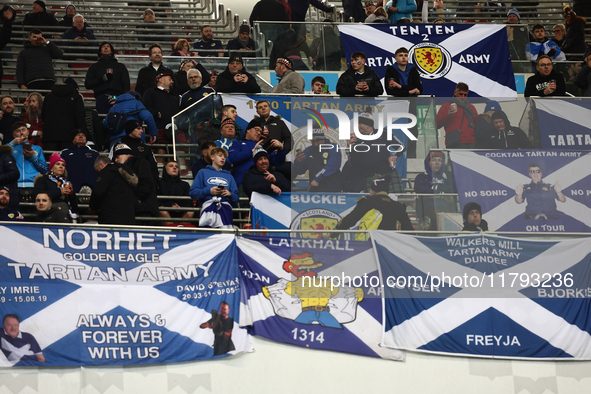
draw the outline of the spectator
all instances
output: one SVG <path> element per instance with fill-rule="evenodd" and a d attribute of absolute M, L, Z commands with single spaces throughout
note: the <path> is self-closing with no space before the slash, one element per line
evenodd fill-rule
<path fill-rule="evenodd" d="M 430 14 L 430 18 L 436 18 L 449 19 L 449 22 L 454 22 L 456 21 L 451 19 L 456 17 L 455 16 L 449 9 L 448 9 L 444 7 L 444 3 L 443 0 L 434 0 L 434 7 L 429 10 Z"/>
<path fill-rule="evenodd" d="M 395 136 L 391 142 L 387 138 L 387 133 L 384 131 L 379 138 L 371 141 L 371 145 L 367 141 L 359 139 L 352 133 L 349 141 L 347 142 L 350 149 L 348 162 L 343 166 L 343 182 L 344 190 L 348 192 L 369 192 L 371 183 L 377 178 L 383 178 L 386 174 L 393 183 L 388 185 L 392 192 L 398 193 L 403 192 L 402 182 L 400 176 L 395 168 L 397 157 L 403 154 L 405 147 Z M 371 136 L 376 134 L 378 130 L 374 129 L 374 121 L 371 113 L 360 113 L 358 120 L 359 133 L 364 136 Z M 391 152 L 387 149 L 380 148 L 380 144 L 383 147 L 390 146 L 393 151 L 398 144 L 397 152 Z M 361 146 L 356 150 L 357 145 L 365 145 L 365 149 Z"/>
<path fill-rule="evenodd" d="M 116 163 L 112 163 L 107 156 L 101 155 L 95 160 L 95 169 L 98 174 L 96 183 L 93 189 L 89 204 L 90 209 L 98 213 L 98 224 L 110 224 L 135 225 L 135 205 L 137 202 L 135 195 L 135 189 L 138 184 L 138 178 L 128 166 Z"/>
<path fill-rule="evenodd" d="M 11 39 L 12 35 L 12 28 L 16 15 L 14 9 L 9 5 L 5 5 L 0 11 L 0 22 L 2 22 L 2 26 L 0 29 L 0 50 L 4 49 Z M 4 75 L 3 70 L 2 62 L 0 62 L 0 88 L 1 86 L 1 82 Z"/>
<path fill-rule="evenodd" d="M 482 209 L 480 205 L 475 202 L 469 202 L 464 206 L 463 210 L 464 226 L 461 231 L 488 231 L 488 224 L 486 220 L 482 219 Z"/>
<path fill-rule="evenodd" d="M 414 230 L 407 213 L 405 205 L 391 199 L 388 194 L 388 191 L 391 181 L 387 175 L 386 177 L 378 178 L 372 181 L 370 188 L 369 196 L 364 196 L 357 200 L 357 204 L 351 212 L 340 220 L 334 229 L 339 230 L 347 230 L 355 227 L 359 230 L 393 230 L 397 231 L 404 230 Z M 355 240 L 368 240 L 370 235 L 366 233 L 355 234 Z"/>
<path fill-rule="evenodd" d="M 41 147 L 35 144 L 31 144 L 28 138 L 29 132 L 24 122 L 16 122 L 12 127 L 13 139 L 8 145 L 12 147 L 14 156 L 20 175 L 18 181 L 18 185 L 19 189 L 26 188 L 32 188 L 34 185 L 34 179 L 37 175 L 47 173 L 48 169 Z"/>
<path fill-rule="evenodd" d="M 114 48 L 110 43 L 105 41 L 100 44 L 98 55 L 98 61 L 90 66 L 86 74 L 85 85 L 86 89 L 93 89 L 96 100 L 96 109 L 100 115 L 108 113 L 110 108 L 108 102 L 110 96 L 118 96 L 130 90 L 130 80 L 128 71 L 125 65 L 117 61 Z"/>
<path fill-rule="evenodd" d="M 446 134 L 446 148 L 453 148 L 471 149 L 475 147 L 474 130 L 478 115 L 475 107 L 467 102 L 469 92 L 469 88 L 467 84 L 461 82 L 456 85 L 454 92 L 454 96 L 451 102 L 445 103 L 441 106 L 436 116 L 436 119 L 438 128 L 444 127 Z"/>
<path fill-rule="evenodd" d="M 474 134 L 476 149 L 486 149 L 488 141 L 489 136 L 493 134 L 496 130 L 494 126 L 491 118 L 493 113 L 498 110 L 501 110 L 501 107 L 498 101 L 493 100 L 489 100 L 485 106 L 484 112 L 481 114 L 479 114 L 474 129 Z"/>
<path fill-rule="evenodd" d="M 24 220 L 24 218 L 19 211 L 11 207 L 10 206 L 10 201 L 11 197 L 10 192 L 10 188 L 6 186 L 0 186 L 0 222 L 7 221 L 11 221 Z"/>
<path fill-rule="evenodd" d="M 67 210 L 62 206 L 53 206 L 52 200 L 48 193 L 44 192 L 38 192 L 35 197 L 36 215 L 33 221 L 35 222 L 52 223 L 72 223 L 72 219 Z"/>
<path fill-rule="evenodd" d="M 486 143 L 486 149 L 531 149 L 533 147 L 524 131 L 517 127 L 511 126 L 507 116 L 502 110 L 496 110 L 491 117 L 492 123 L 495 130 L 489 134 Z"/>
<path fill-rule="evenodd" d="M 305 22 L 305 18 L 308 11 L 310 5 L 328 14 L 332 14 L 334 8 L 329 6 L 324 5 L 323 3 L 317 0 L 288 0 L 291 10 L 291 21 L 296 22 Z"/>
<path fill-rule="evenodd" d="M 154 118 L 158 131 L 156 143 L 161 144 L 172 144 L 173 135 L 172 134 L 172 118 L 180 109 L 178 96 L 171 92 L 173 84 L 173 73 L 165 72 L 156 76 L 156 87 L 147 90 L 143 99 L 143 103 L 148 111 L 151 113 Z M 156 153 L 165 155 L 166 151 L 164 148 L 157 148 Z M 158 158 L 159 163 L 164 159 Z"/>
<path fill-rule="evenodd" d="M 305 89 L 305 80 L 301 75 L 294 71 L 291 61 L 286 58 L 278 58 L 276 63 L 275 70 L 276 75 L 279 79 L 278 83 L 272 88 L 271 93 L 282 93 L 303 94 Z"/>
<path fill-rule="evenodd" d="M 246 24 L 242 24 L 239 29 L 239 35 L 235 38 L 229 41 L 228 42 L 226 48 L 229 53 L 237 51 L 240 51 L 244 57 L 256 57 L 255 48 L 255 44 L 253 40 L 249 37 L 250 33 L 250 27 Z"/>
<path fill-rule="evenodd" d="M 340 169 L 341 165 L 341 153 L 337 151 L 337 145 L 330 143 L 323 133 L 321 129 L 314 128 L 313 133 L 312 146 L 306 148 L 303 152 L 299 151 L 296 155 L 293 171 L 296 176 L 308 172 L 310 181 L 309 186 L 307 190 L 313 192 L 340 192 L 342 189 L 342 182 Z"/>
<path fill-rule="evenodd" d="M 254 164 L 253 157 L 255 150 L 262 146 L 264 141 L 261 140 L 262 128 L 259 119 L 254 118 L 248 125 L 246 131 L 245 138 L 234 142 L 229 149 L 229 159 L 233 167 L 232 173 L 236 182 L 239 187 L 242 185 L 243 177 L 250 167 Z M 273 166 L 280 166 L 284 164 L 286 153 L 281 143 L 269 154 L 269 160 Z"/>
<path fill-rule="evenodd" d="M 141 121 L 135 120 L 129 120 L 125 122 L 125 129 L 126 135 L 122 137 L 121 142 L 122 144 L 126 144 L 133 152 L 133 157 L 141 158 L 145 160 L 149 163 L 152 177 L 157 190 L 159 182 L 159 175 L 157 162 L 152 151 L 142 140 L 142 136 L 144 132 Z"/>
<path fill-rule="evenodd" d="M 12 125 L 20 120 L 20 118 L 14 116 L 15 105 L 14 100 L 11 96 L 8 95 L 0 97 L 0 108 L 2 112 L 0 115 L 0 143 L 6 144 L 12 140 Z"/>
<path fill-rule="evenodd" d="M 210 73 L 210 81 L 208 84 L 208 86 L 215 90 L 216 90 L 217 79 L 219 75 L 219 72 L 216 70 L 212 70 Z"/>
<path fill-rule="evenodd" d="M 153 10 L 148 8 L 144 12 L 142 17 L 144 21 L 137 28 L 137 35 L 138 39 L 141 43 L 142 47 L 146 47 L 147 43 L 152 43 L 165 40 L 165 36 L 168 36 L 168 34 L 165 30 L 165 26 L 161 24 L 156 22 L 156 16 Z"/>
<path fill-rule="evenodd" d="M 351 63 L 348 69 L 339 77 L 336 90 L 339 95 L 346 97 L 352 97 L 356 95 L 360 95 L 372 97 L 377 97 L 383 93 L 383 87 L 377 74 L 366 65 L 367 57 L 363 52 L 356 52 L 351 55 Z"/>
<path fill-rule="evenodd" d="M 161 74 L 168 74 L 173 75 L 173 71 L 162 64 L 162 47 L 158 44 L 152 44 L 148 50 L 150 62 L 148 66 L 144 67 L 139 70 L 135 90 L 137 92 L 143 97 L 144 97 L 147 90 L 156 87 L 156 77 Z"/>
<path fill-rule="evenodd" d="M 366 14 L 363 6 L 360 0 L 343 0 L 342 4 L 343 6 L 344 13 L 343 15 L 344 21 L 348 22 L 352 19 L 354 21 L 359 23 L 363 22 L 366 18 Z"/>
<path fill-rule="evenodd" d="M 149 142 L 151 144 L 155 142 L 157 137 L 158 129 L 152 115 L 140 101 L 140 96 L 136 91 L 131 91 L 117 97 L 113 106 L 109 111 L 110 114 L 125 114 L 128 121 L 132 119 L 146 122 L 150 137 Z M 111 147 L 120 142 L 121 139 L 125 134 L 124 124 L 117 129 L 109 128 L 108 120 L 110 119 L 108 115 L 103 122 L 103 127 L 109 134 L 110 147 Z M 144 136 L 141 141 L 145 141 Z"/>
<path fill-rule="evenodd" d="M 291 59 L 293 65 L 293 69 L 302 70 L 308 70 L 308 68 L 302 59 L 301 54 L 303 51 L 307 58 L 309 67 L 313 65 L 312 53 L 306 41 L 305 35 L 300 35 L 292 27 L 277 37 L 273 44 L 273 47 L 271 51 L 269 63 L 269 69 L 273 69 L 278 58 L 282 57 Z"/>
<path fill-rule="evenodd" d="M 412 13 L 417 10 L 417 6 L 414 0 L 389 0 L 386 4 L 385 8 L 389 16 L 390 23 L 392 24 L 396 23 L 399 19 L 404 18 L 409 18 L 412 22 Z"/>
<path fill-rule="evenodd" d="M 62 19 L 58 21 L 58 25 L 60 26 L 69 27 L 73 26 L 73 17 L 77 14 L 77 10 L 75 5 L 71 3 L 67 5 L 65 10 L 65 14 Z"/>
<path fill-rule="evenodd" d="M 376 10 L 376 6 L 373 1 L 366 1 L 365 4 L 365 8 L 366 18 L 364 22 L 365 23 L 375 23 L 376 17 L 374 14 L 375 10 Z"/>
<path fill-rule="evenodd" d="M 23 21 L 23 25 L 28 26 L 37 26 L 41 27 L 48 26 L 57 26 L 58 23 L 55 17 L 51 12 L 47 12 L 46 6 L 44 1 L 40 0 L 33 1 L 32 12 L 28 12 L 25 16 Z"/>
<path fill-rule="evenodd" d="M 312 94 L 331 94 L 328 89 L 328 86 L 324 78 L 320 76 L 317 76 L 312 79 L 311 84 L 311 88 Z"/>
<path fill-rule="evenodd" d="M 586 49 L 583 60 L 584 64 L 579 72 L 576 76 L 574 80 L 575 85 L 581 89 L 584 97 L 591 97 L 591 46 Z"/>
<path fill-rule="evenodd" d="M 520 22 L 520 15 L 519 11 L 515 8 L 511 8 L 507 13 L 507 22 L 510 24 L 519 24 Z"/>
<path fill-rule="evenodd" d="M 576 78 L 576 77 L 581 70 L 584 63 L 570 63 L 568 68 L 566 74 L 565 78 L 566 82 L 574 82 Z"/>
<path fill-rule="evenodd" d="M 194 103 L 200 100 L 204 97 L 215 92 L 211 87 L 207 86 L 203 86 L 203 81 L 202 74 L 199 70 L 195 69 L 191 69 L 187 71 L 187 78 L 189 85 L 189 90 L 184 93 L 181 98 L 181 110 L 185 109 Z"/>
<path fill-rule="evenodd" d="M 195 56 L 194 54 L 190 52 L 190 48 L 189 43 L 186 39 L 179 39 L 174 45 L 173 51 L 170 56 L 188 57 L 186 56 Z"/>
<path fill-rule="evenodd" d="M 21 117 L 22 121 L 25 122 L 29 131 L 29 135 L 34 144 L 42 146 L 43 126 L 43 122 L 41 116 L 41 112 L 44 102 L 43 97 L 40 93 L 32 92 L 27 97 L 25 102 L 26 104 L 26 111 Z"/>
<path fill-rule="evenodd" d="M 281 195 L 282 192 L 288 192 L 291 190 L 290 185 L 290 181 L 285 178 L 282 174 L 269 168 L 270 165 L 268 152 L 258 146 L 253 152 L 253 157 L 254 165 L 250 167 L 243 177 L 243 186 L 246 196 L 250 199 L 253 191 L 263 194 L 274 195 Z"/>
<path fill-rule="evenodd" d="M 508 25 L 506 27 L 507 33 L 508 43 L 510 54 L 511 59 L 516 60 L 526 60 L 525 48 L 528 43 L 534 40 L 531 34 L 524 25 L 518 26 L 509 25 L 508 22 L 504 22 Z M 529 72 L 529 67 L 525 67 L 521 65 L 523 73 Z"/>
<path fill-rule="evenodd" d="M 331 23 L 323 26 L 321 33 L 318 37 L 313 40 L 310 46 L 310 51 L 313 58 L 314 70 L 331 71 L 340 71 L 341 67 L 341 58 L 344 57 L 344 51 L 341 44 L 340 39 L 335 30 L 335 26 Z M 326 22 L 331 22 L 329 18 L 323 21 Z"/>
<path fill-rule="evenodd" d="M 210 155 L 210 150 L 217 146 L 214 141 L 205 141 L 200 145 L 201 157 L 194 161 L 191 168 L 193 180 L 195 178 L 198 172 L 206 167 L 212 163 Z M 231 168 L 226 168 L 229 170 Z"/>
<path fill-rule="evenodd" d="M 532 29 L 534 40 L 526 45 L 526 58 L 532 62 L 532 68 L 534 68 L 539 55 L 547 55 L 556 61 L 566 61 L 566 56 L 555 42 L 548 39 L 545 34 L 545 27 L 541 24 L 535 24 Z"/>
<path fill-rule="evenodd" d="M 231 118 L 227 118 L 221 122 L 220 129 L 220 139 L 215 140 L 215 143 L 217 146 L 229 151 L 236 139 L 235 122 Z M 231 163 L 230 159 L 226 160 Z"/>
<path fill-rule="evenodd" d="M 198 88 L 200 89 L 207 85 L 210 78 L 209 74 L 205 68 L 200 64 L 196 60 L 188 59 L 182 62 L 178 72 L 173 75 L 175 76 L 176 90 L 173 86 L 173 89 L 181 96 L 191 89 L 187 80 L 187 72 L 193 69 L 198 70 L 200 75 L 200 80 Z M 213 92 L 213 89 L 210 90 Z"/>
<path fill-rule="evenodd" d="M 235 123 L 237 116 L 236 106 L 230 104 L 222 107 L 221 110 L 221 115 L 217 118 L 215 118 L 208 122 L 205 127 L 198 140 L 198 143 L 201 144 L 205 141 L 213 141 L 217 140 L 221 138 L 221 123 L 225 120 L 229 118 Z"/>
<path fill-rule="evenodd" d="M 554 25 L 553 30 L 554 38 L 551 40 L 561 48 L 563 47 L 565 40 L 566 28 L 564 24 L 558 24 Z"/>
<path fill-rule="evenodd" d="M 202 25 L 201 28 L 201 35 L 202 39 L 194 43 L 193 48 L 198 50 L 197 56 L 204 57 L 220 57 L 224 56 L 223 52 L 212 52 L 212 50 L 223 50 L 223 46 L 220 40 L 213 39 L 212 29 L 210 25 Z"/>
<path fill-rule="evenodd" d="M 415 193 L 428 194 L 456 193 L 455 181 L 452 173 L 445 170 L 445 153 L 437 151 L 432 151 L 427 156 L 424 161 L 425 172 L 416 176 L 414 186 Z M 452 212 L 456 211 L 455 202 L 451 197 L 447 198 L 443 197 L 419 197 L 417 200 L 417 215 L 421 228 L 428 230 L 437 230 L 437 212 Z"/>
<path fill-rule="evenodd" d="M 580 53 L 584 53 L 586 49 L 585 36 L 585 29 L 587 22 L 585 18 L 576 15 L 576 13 L 570 9 L 567 5 L 564 9 L 565 25 L 566 29 L 565 40 L 561 50 L 569 55 L 566 59 L 578 61 L 580 58 Z"/>
<path fill-rule="evenodd" d="M 136 200 L 135 209 L 135 215 L 140 216 L 159 217 L 157 195 L 156 188 L 158 184 L 155 184 L 151 174 L 150 165 L 144 158 L 133 156 L 133 152 L 130 147 L 125 144 L 117 144 L 113 150 L 113 161 L 121 165 L 125 164 L 130 168 L 137 177 L 138 181 L 135 191 Z"/>
<path fill-rule="evenodd" d="M 278 36 L 286 30 L 287 26 L 285 22 L 289 22 L 290 18 L 285 7 L 279 2 L 275 0 L 259 0 L 253 7 L 249 20 L 250 25 L 254 26 L 254 21 L 275 22 L 279 23 L 265 23 L 259 24 L 259 30 L 264 35 L 266 43 L 268 41 L 275 42 Z"/>
<path fill-rule="evenodd" d="M 53 59 L 61 59 L 64 52 L 53 43 L 45 39 L 41 31 L 37 29 L 33 29 L 29 33 L 28 41 L 24 43 L 24 49 L 18 54 L 16 74 L 17 84 L 21 89 L 42 90 L 48 90 L 52 88 L 55 82 L 55 76 L 53 64 Z"/>
<path fill-rule="evenodd" d="M 100 154 L 86 145 L 87 141 L 86 132 L 82 129 L 77 129 L 75 133 L 72 143 L 70 147 L 61 151 L 60 155 L 64 160 L 68 169 L 68 179 L 71 181 L 74 193 L 78 193 L 83 186 L 88 186 L 92 189 L 96 182 L 97 175 L 93 165 Z"/>
<path fill-rule="evenodd" d="M 222 148 L 217 147 L 211 150 L 212 165 L 209 165 L 198 173 L 190 189 L 189 194 L 194 200 L 198 200 L 202 202 L 202 207 L 199 224 L 200 227 L 224 228 L 233 228 L 233 221 L 232 206 L 236 206 L 239 199 L 239 193 L 235 181 L 230 172 L 222 169 L 225 163 L 228 153 Z"/>
<path fill-rule="evenodd" d="M 49 165 L 49 172 L 44 175 L 35 177 L 34 183 L 33 194 L 36 195 L 41 192 L 47 193 L 51 199 L 53 206 L 69 213 L 72 219 L 77 219 L 78 207 L 76 195 L 73 189 L 71 182 L 67 180 L 66 163 L 57 151 L 50 156 Z"/>
<path fill-rule="evenodd" d="M 247 72 L 243 64 L 242 56 L 239 54 L 234 54 L 229 57 L 228 65 L 225 70 L 225 71 L 220 74 L 216 83 L 216 91 L 224 93 L 243 93 L 247 94 L 260 93 L 261 90 L 256 81 L 256 78 L 251 74 Z"/>
<path fill-rule="evenodd" d="M 71 145 L 75 130 L 80 129 L 86 130 L 86 123 L 83 97 L 79 94 L 77 83 L 70 77 L 66 83 L 55 85 L 45 99 L 41 112 L 40 117 L 43 122 L 43 147 L 47 150 L 62 150 L 67 148 Z"/>
<path fill-rule="evenodd" d="M 375 17 L 376 17 L 374 22 L 372 23 L 390 23 L 388 18 L 388 14 L 387 13 L 383 7 L 377 7 L 374 13 Z M 417 23 L 422 23 L 418 19 L 414 22 Z"/>
<path fill-rule="evenodd" d="M 259 119 L 262 130 L 263 146 L 267 146 L 270 144 L 279 145 L 273 141 L 277 141 L 288 154 L 292 149 L 292 138 L 290 130 L 282 119 L 280 115 L 272 116 L 270 104 L 267 100 L 261 100 L 256 103 L 256 111 L 260 118 Z"/>
<path fill-rule="evenodd" d="M 561 74 L 553 70 L 553 66 L 552 59 L 546 55 L 538 56 L 536 67 L 537 72 L 527 80 L 524 95 L 525 97 L 536 96 L 546 97 L 547 96 L 565 96 L 566 94 L 564 79 Z"/>
<path fill-rule="evenodd" d="M 162 178 L 159 183 L 160 187 L 160 195 L 166 196 L 189 197 L 190 184 L 181 180 L 179 173 L 179 166 L 177 162 L 173 160 L 166 163 L 163 171 Z M 159 203 L 160 206 L 166 206 L 176 208 L 193 208 L 193 204 L 191 200 L 185 199 L 162 199 Z M 159 213 L 160 217 L 165 218 L 176 217 L 174 218 L 192 219 L 194 216 L 194 211 L 176 211 L 160 210 Z M 163 225 L 171 224 L 174 222 L 163 222 Z"/>
<path fill-rule="evenodd" d="M 403 47 L 396 50 L 395 55 L 395 64 L 392 66 L 388 66 L 385 73 L 386 89 L 386 93 L 396 97 L 402 97 L 417 96 L 422 93 L 423 89 L 419 73 L 414 64 L 408 62 L 409 50 Z"/>
<path fill-rule="evenodd" d="M 66 49 L 65 52 L 72 55 L 63 57 L 67 59 L 83 59 L 94 60 L 95 58 L 94 53 L 97 44 L 93 42 L 88 42 L 88 40 L 97 41 L 92 31 L 85 26 L 85 20 L 83 16 L 79 14 L 76 14 L 73 19 L 73 25 L 70 29 L 65 31 L 61 36 L 61 39 L 76 40 L 66 45 L 76 47 L 76 49 Z"/>
<path fill-rule="evenodd" d="M 10 200 L 9 207 L 17 211 L 19 207 L 19 197 L 17 183 L 20 176 L 20 172 L 15 158 L 13 155 L 13 150 L 11 146 L 5 145 L 0 145 L 0 187 L 5 187 L 9 190 Z"/>

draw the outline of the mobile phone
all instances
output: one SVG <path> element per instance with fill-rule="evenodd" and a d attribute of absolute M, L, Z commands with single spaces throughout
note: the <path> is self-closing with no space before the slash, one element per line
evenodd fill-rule
<path fill-rule="evenodd" d="M 326 92 L 330 91 L 328 89 L 328 84 L 324 84 L 322 87 L 322 92 L 326 93 Z"/>
<path fill-rule="evenodd" d="M 31 145 L 28 143 L 24 143 L 23 146 L 23 150 L 28 150 L 26 151 L 32 150 Z"/>

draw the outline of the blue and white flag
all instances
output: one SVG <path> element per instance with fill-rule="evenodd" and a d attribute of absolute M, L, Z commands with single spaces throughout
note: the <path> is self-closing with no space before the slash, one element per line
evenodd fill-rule
<path fill-rule="evenodd" d="M 240 276 L 236 262 L 235 241 L 233 235 L 207 235 L 171 232 L 114 230 L 23 225 L 0 226 L 0 314 L 3 318 L 3 326 L 0 330 L 0 366 L 93 366 L 155 364 L 219 358 L 253 349 L 248 333 L 239 327 Z"/>
<path fill-rule="evenodd" d="M 395 64 L 394 53 L 399 48 L 404 47 L 409 50 L 409 62 L 419 69 L 424 89 L 423 94 L 445 97 L 451 97 L 457 83 L 462 82 L 469 84 L 471 96 L 502 98 L 506 97 L 513 98 L 517 97 L 516 87 L 507 42 L 506 26 L 502 25 L 486 24 L 403 24 L 397 25 L 369 24 L 346 24 L 338 25 L 347 60 L 355 52 L 360 51 L 365 53 L 368 59 L 367 65 L 383 79 L 387 67 Z"/>
<path fill-rule="evenodd" d="M 591 245 L 587 239 L 569 240 L 557 242 L 531 241 L 484 235 L 473 235 L 433 238 L 409 236 L 390 232 L 372 231 L 371 235 L 379 263 L 381 280 L 385 287 L 384 309 L 385 317 L 383 345 L 388 347 L 423 352 L 471 356 L 534 359 L 591 359 L 591 318 L 590 311 Z"/>
<path fill-rule="evenodd" d="M 542 149 L 591 150 L 591 126 L 589 120 L 591 117 L 591 101 L 579 99 L 564 100 L 556 99 L 548 100 L 532 98 L 536 111 L 542 145 Z"/>
<path fill-rule="evenodd" d="M 591 156 L 589 152 L 560 150 L 520 150 L 501 151 L 468 151 L 452 150 L 450 155 L 460 203 L 463 208 L 468 202 L 477 202 L 482 208 L 482 218 L 486 220 L 490 231 L 556 232 L 591 232 Z"/>
<path fill-rule="evenodd" d="M 370 242 L 325 239 L 317 240 L 294 239 L 275 237 L 238 237 L 238 256 L 242 278 L 240 325 L 248 328 L 250 333 L 275 341 L 313 349 L 328 350 L 403 361 L 405 352 L 378 346 L 381 339 L 382 322 L 381 289 L 378 285 L 377 267 Z"/>

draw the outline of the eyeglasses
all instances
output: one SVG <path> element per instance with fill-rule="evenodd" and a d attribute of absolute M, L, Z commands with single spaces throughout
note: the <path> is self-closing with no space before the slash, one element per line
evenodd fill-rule
<path fill-rule="evenodd" d="M 535 170 L 530 170 L 530 172 L 529 170 L 530 174 L 541 173 L 541 170 L 539 169 Z"/>

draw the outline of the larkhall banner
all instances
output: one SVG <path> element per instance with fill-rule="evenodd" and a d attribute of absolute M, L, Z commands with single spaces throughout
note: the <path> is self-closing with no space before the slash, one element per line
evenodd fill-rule
<path fill-rule="evenodd" d="M 376 285 L 379 280 L 371 243 L 367 242 L 328 239 L 310 240 L 274 237 L 243 237 L 237 239 L 239 264 L 242 276 L 241 325 L 248 327 L 250 333 L 276 341 L 313 349 L 321 349 L 403 361 L 405 353 L 397 350 L 380 347 L 382 322 L 381 289 Z"/>
<path fill-rule="evenodd" d="M 521 149 L 502 151 L 467 151 L 451 150 L 450 155 L 459 198 L 462 208 L 469 202 L 477 202 L 482 208 L 482 216 L 488 223 L 489 231 L 566 232 L 591 232 L 591 155 L 584 151 L 554 150 L 529 150 Z"/>
<path fill-rule="evenodd" d="M 0 229 L 0 312 L 3 320 L 0 330 L 0 366 L 92 366 L 154 364 L 219 358 L 253 349 L 247 330 L 239 328 L 240 275 L 236 261 L 236 246 L 234 235 L 205 235 L 167 232 L 116 230 L 18 225 L 2 225 Z"/>
<path fill-rule="evenodd" d="M 400 24 L 396 25 L 378 24 L 339 24 L 340 35 L 348 63 L 352 53 L 359 51 L 364 52 L 368 60 L 367 65 L 383 79 L 387 67 L 395 64 L 394 54 L 397 49 L 403 47 L 409 50 L 409 61 L 418 69 L 424 88 L 423 94 L 444 97 L 451 97 L 457 83 L 462 82 L 469 84 L 471 95 L 498 98 L 509 97 L 513 98 L 517 97 L 514 75 L 508 50 L 506 29 L 505 25 L 477 24 Z"/>
<path fill-rule="evenodd" d="M 540 359 L 591 359 L 591 321 L 590 311 L 591 245 L 588 239 L 575 239 L 556 242 L 527 240 L 485 235 L 472 235 L 448 237 L 418 237 L 372 230 L 371 234 L 380 268 L 381 283 L 385 284 L 383 346 L 423 352 L 489 357 Z"/>

